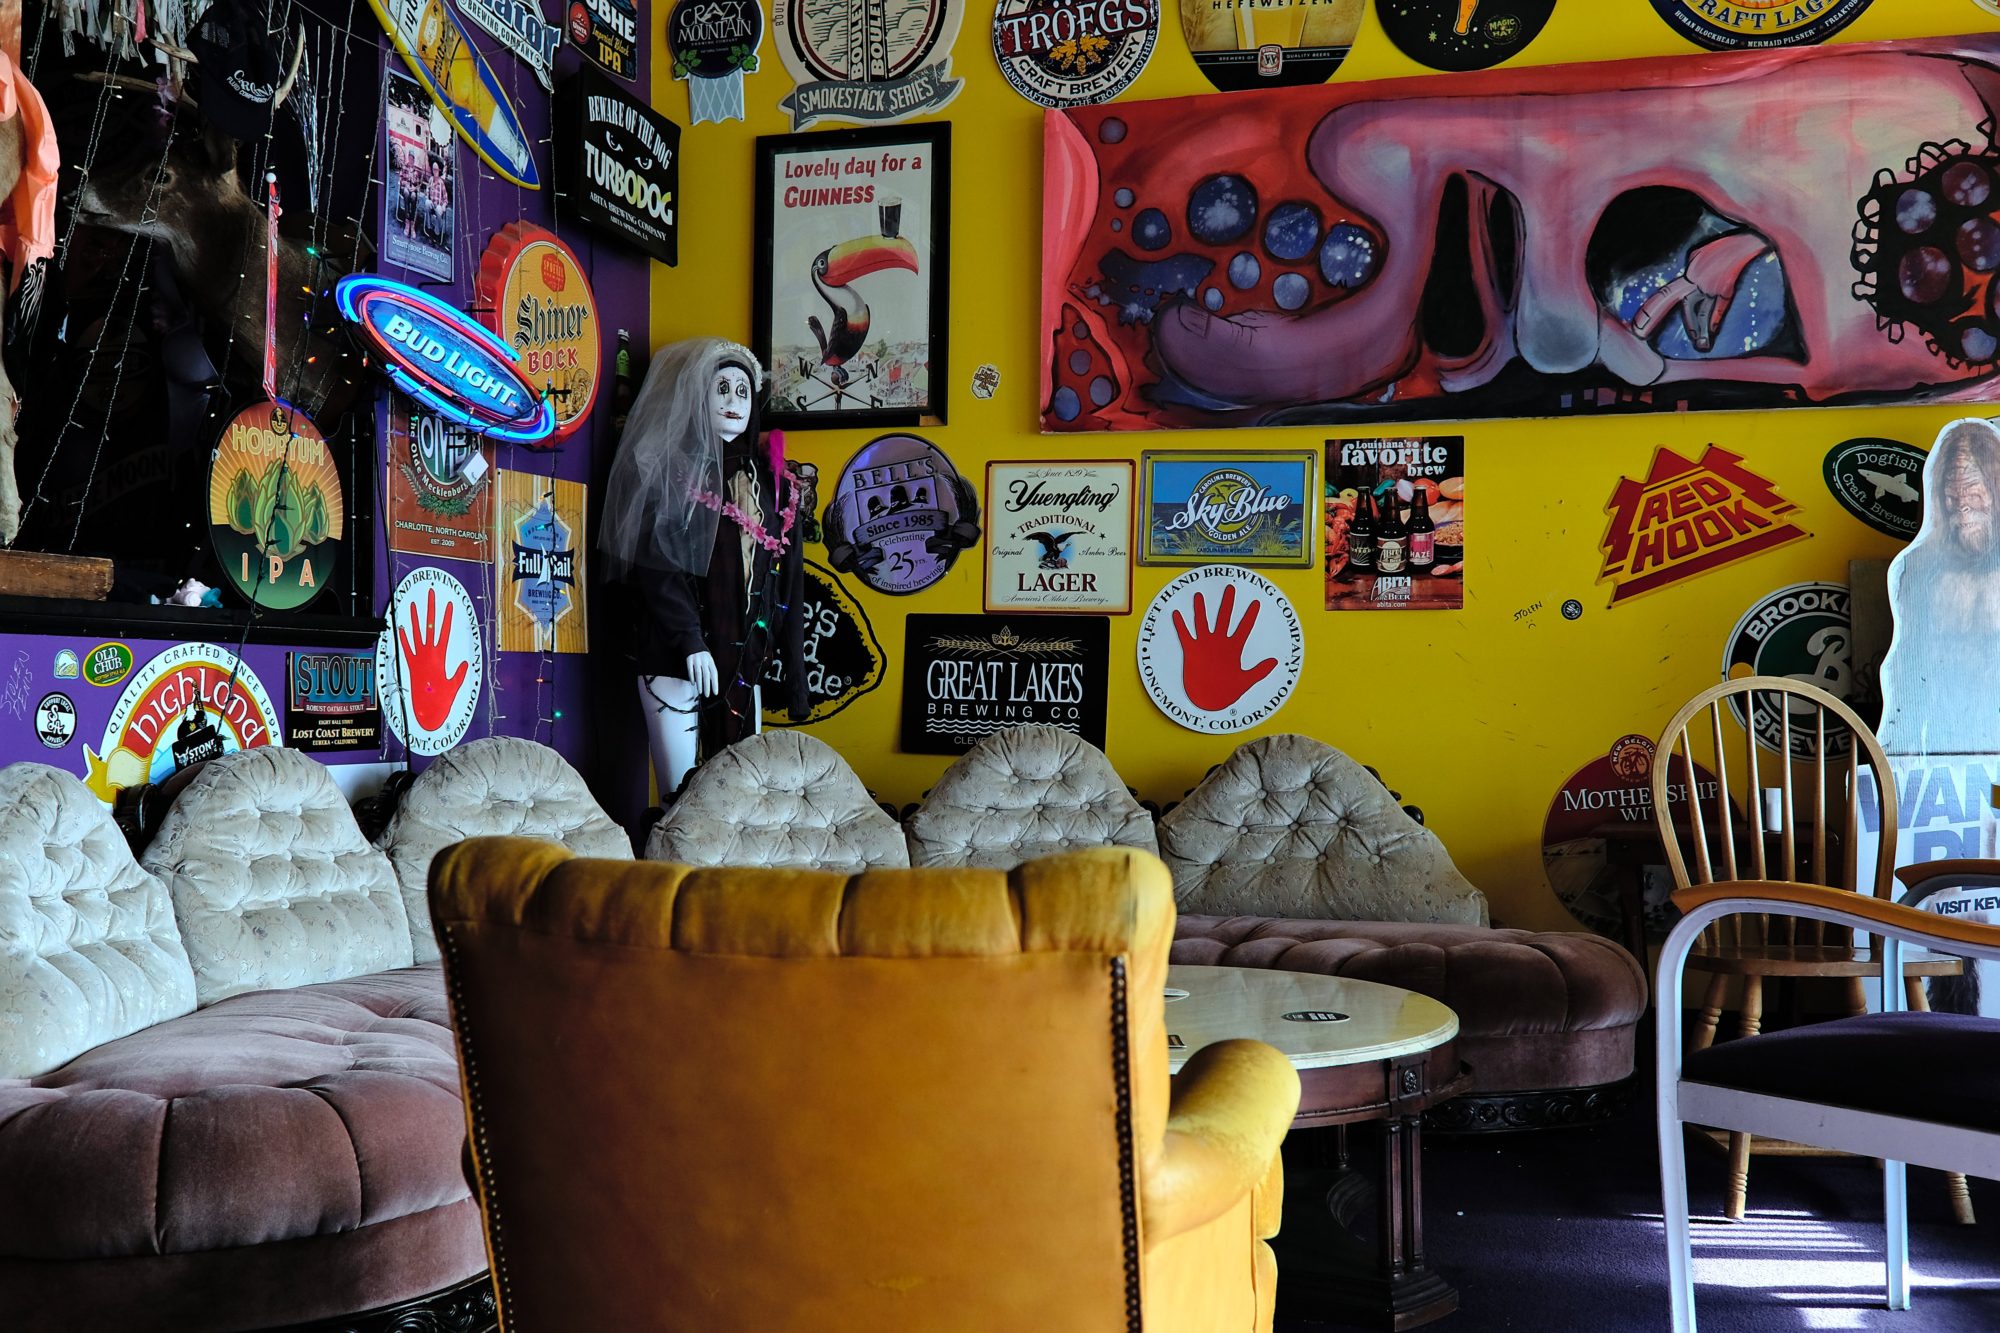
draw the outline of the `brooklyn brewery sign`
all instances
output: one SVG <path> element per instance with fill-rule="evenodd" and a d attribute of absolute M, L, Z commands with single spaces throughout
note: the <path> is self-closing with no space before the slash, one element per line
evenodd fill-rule
<path fill-rule="evenodd" d="M 681 129 L 589 67 L 581 66 L 566 83 L 558 99 L 558 137 L 573 144 L 572 150 L 557 154 L 559 187 L 565 203 L 588 223 L 614 235 L 669 266 L 678 262 L 678 145 Z"/>

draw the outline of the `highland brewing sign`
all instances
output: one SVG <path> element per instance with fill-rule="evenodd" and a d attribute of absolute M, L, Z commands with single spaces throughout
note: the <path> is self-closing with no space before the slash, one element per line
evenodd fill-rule
<path fill-rule="evenodd" d="M 589 68 L 582 67 L 564 85 L 558 112 L 563 136 L 576 146 L 558 157 L 558 173 L 565 202 L 585 221 L 670 266 L 678 263 L 678 148 L 681 128 Z"/>

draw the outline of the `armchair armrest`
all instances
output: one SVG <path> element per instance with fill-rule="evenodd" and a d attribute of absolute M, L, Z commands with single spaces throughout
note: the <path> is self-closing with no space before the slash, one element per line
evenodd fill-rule
<path fill-rule="evenodd" d="M 1807 909 L 1825 919 L 1836 919 L 1862 930 L 1923 942 L 1948 951 L 1956 944 L 1990 957 L 2000 957 L 2000 927 L 1940 915 L 1844 889 L 1786 881 L 1739 880 L 1718 882 L 1677 890 L 1671 898 L 1686 915 L 1720 900 L 1753 900 L 1759 909 L 1783 915 L 1787 907 Z M 1969 863 L 1936 862 L 1933 866 Z"/>
<path fill-rule="evenodd" d="M 1935 888 L 1960 885 L 2000 886 L 2000 860 L 1980 858 L 1959 858 L 1921 862 L 1897 868 L 1893 873 L 1906 889 L 1902 901 L 1920 900 Z"/>
<path fill-rule="evenodd" d="M 1301 1095 L 1299 1077 L 1283 1054 L 1262 1042 L 1232 1039 L 1207 1046 L 1193 1056 L 1173 1079 L 1172 1099 L 1161 1153 L 1141 1183 L 1144 1232 L 1148 1246 L 1213 1221 L 1268 1181 L 1282 1141 L 1297 1110 Z"/>

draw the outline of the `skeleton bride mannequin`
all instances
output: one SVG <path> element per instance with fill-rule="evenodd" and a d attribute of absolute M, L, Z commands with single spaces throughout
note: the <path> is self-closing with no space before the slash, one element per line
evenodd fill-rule
<path fill-rule="evenodd" d="M 781 435 L 760 446 L 756 412 L 763 372 L 749 350 L 721 338 L 703 338 L 672 344 L 657 352 L 634 403 L 609 479 L 599 546 L 623 595 L 618 626 L 635 670 L 652 760 L 663 800 L 671 797 L 698 759 L 761 729 L 760 682 L 774 657 L 781 663 L 790 716 L 801 721 L 810 707 L 804 690 L 802 619 L 790 613 L 804 587 L 797 476 L 783 460 Z"/>

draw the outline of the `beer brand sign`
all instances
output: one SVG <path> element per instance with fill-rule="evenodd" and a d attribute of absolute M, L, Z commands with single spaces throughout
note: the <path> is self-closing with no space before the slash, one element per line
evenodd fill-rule
<path fill-rule="evenodd" d="M 909 753 L 960 754 L 992 734 L 1025 725 L 1053 726 L 1076 733 L 1095 746 L 1103 747 L 1110 666 L 1109 620 L 1102 617 L 1080 619 L 918 614 L 909 617 L 905 636 L 909 658 L 904 674 L 900 748 Z"/>
<path fill-rule="evenodd" d="M 556 106 L 563 137 L 575 150 L 558 155 L 558 175 L 565 201 L 586 222 L 670 266 L 678 262 L 679 127 L 589 68 L 581 68 L 565 84 Z"/>
<path fill-rule="evenodd" d="M 1613 584 L 1612 605 L 1811 536 L 1792 519 L 1799 507 L 1779 494 L 1773 483 L 1747 467 L 1741 456 L 1711 444 L 1696 463 L 1665 447 L 1657 450 L 1645 480 L 1622 479 L 1605 507 L 1610 519 L 1601 545 L 1605 553 L 1599 581 Z"/>
<path fill-rule="evenodd" d="M 207 510 L 212 546 L 225 578 L 253 606 L 295 610 L 310 602 L 330 580 L 346 521 L 342 486 L 332 455 L 314 423 L 287 403 L 265 400 L 246 407 L 227 424 L 212 451 Z"/>
<path fill-rule="evenodd" d="M 287 654 L 287 745 L 310 753 L 378 749 L 381 744 L 381 715 L 375 657 L 371 655 L 324 652 L 292 652 Z"/>
<path fill-rule="evenodd" d="M 481 440 L 459 425 L 419 410 L 408 400 L 391 395 L 388 413 L 387 537 L 390 551 L 408 554 L 483 561 L 487 555 L 491 524 L 491 463 Z"/>
<path fill-rule="evenodd" d="M 587 487 L 582 484 L 527 473 L 503 470 L 497 474 L 498 518 L 497 549 L 508 553 L 499 616 L 499 646 L 502 651 L 587 652 L 584 606 L 584 530 Z"/>
<path fill-rule="evenodd" d="M 1874 0 L 1654 0 L 1651 5 L 1668 24 L 1690 40 L 1712 50 L 1755 49 L 1816 44 L 1840 32 L 1867 10 Z"/>
<path fill-rule="evenodd" d="M 552 88 L 551 71 L 557 50 L 563 42 L 561 29 L 544 21 L 538 4 L 523 0 L 452 0 L 456 7 L 468 18 L 529 66 L 544 89 Z"/>
<path fill-rule="evenodd" d="M 985 607 L 990 610 L 1129 613 L 1134 468 L 1130 461 L 989 463 L 987 473 L 988 534 Z"/>
<path fill-rule="evenodd" d="M 609 72 L 629 81 L 636 81 L 638 72 L 636 55 L 638 16 L 634 0 L 571 0 L 567 10 L 567 25 L 571 44 L 592 61 Z"/>
<path fill-rule="evenodd" d="M 513 349 L 445 303 L 411 287 L 369 274 L 351 274 L 336 283 L 335 300 L 345 318 L 352 322 L 393 386 L 443 416 L 492 437 L 522 443 L 541 442 L 555 429 L 555 409 L 521 373 Z"/>
<path fill-rule="evenodd" d="M 950 77 L 950 52 L 964 18 L 965 0 L 775 0 L 772 10 L 782 61 L 798 85 L 779 104 L 791 117 L 792 130 L 803 130 L 825 119 L 859 123 L 889 123 L 933 113 L 955 99 L 964 82 Z"/>
<path fill-rule="evenodd" d="M 515 221 L 496 232 L 482 259 L 476 287 L 486 324 L 515 350 L 521 375 L 553 404 L 555 420 L 549 442 L 565 438 L 579 429 L 595 402 L 601 377 L 602 352 L 599 321 L 590 283 L 576 254 L 555 234 L 533 224 Z"/>
<path fill-rule="evenodd" d="M 85 745 L 85 783 L 100 800 L 110 804 L 119 788 L 161 781 L 183 767 L 233 751 L 273 744 L 280 728 L 272 703 L 256 673 L 229 651 L 206 642 L 179 643 L 150 660 L 132 676 L 115 704 L 96 751 Z"/>
<path fill-rule="evenodd" d="M 1004 77 L 1023 97 L 1044 107 L 1074 107 L 1109 101 L 1126 91 L 1143 71 L 1156 44 L 1160 19 L 1158 0 L 999 0 L 993 20 L 993 51 Z"/>
<path fill-rule="evenodd" d="M 1315 499 L 1315 450 L 1225 453 L 1147 452 L 1142 456 L 1140 513 L 1143 526 L 1139 563 L 1145 565 L 1196 565 L 1218 560 L 1256 566 L 1310 567 L 1313 549 L 1309 507 Z"/>
<path fill-rule="evenodd" d="M 802 723 L 791 720 L 783 702 L 787 695 L 784 654 L 772 654 L 764 679 L 765 726 L 784 728 L 811 725 L 838 714 L 857 698 L 878 688 L 885 673 L 886 654 L 861 604 L 831 569 L 806 561 L 802 608 L 792 613 L 802 615 L 804 669 L 811 713 Z"/>

